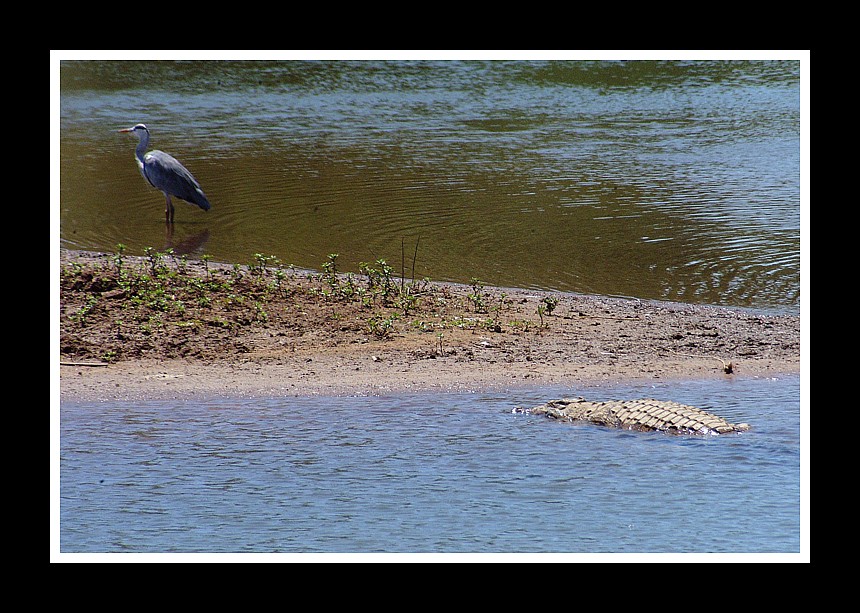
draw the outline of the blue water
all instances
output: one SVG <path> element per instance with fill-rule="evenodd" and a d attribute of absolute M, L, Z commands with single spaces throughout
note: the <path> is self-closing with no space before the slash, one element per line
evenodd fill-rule
<path fill-rule="evenodd" d="M 797 553 L 801 551 L 801 426 L 800 377 L 789 376 L 772 379 L 738 379 L 530 390 L 500 393 L 415 394 L 377 397 L 223 399 L 200 402 L 64 403 L 60 410 L 60 552 L 237 553 L 489 553 Z M 701 437 L 620 431 L 511 413 L 513 406 L 531 406 L 571 393 L 591 398 L 657 397 L 708 408 L 731 421 L 751 423 L 752 431 L 736 435 Z"/>

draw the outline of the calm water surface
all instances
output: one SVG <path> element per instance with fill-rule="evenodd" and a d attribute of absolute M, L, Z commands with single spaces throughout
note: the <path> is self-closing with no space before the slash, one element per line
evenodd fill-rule
<path fill-rule="evenodd" d="M 65 404 L 61 408 L 60 459 L 60 543 L 62 552 L 253 552 L 260 553 L 361 552 L 750 553 L 798 553 L 801 547 L 801 444 L 799 377 L 763 380 L 734 380 L 593 387 L 574 390 L 538 389 L 496 394 L 417 394 L 387 397 L 222 399 L 194 403 L 172 402 Z M 510 412 L 514 405 L 531 406 L 572 392 L 591 398 L 662 397 L 710 408 L 731 421 L 751 422 L 754 430 L 738 435 L 702 437 L 627 432 L 586 425 L 574 425 Z"/>
<path fill-rule="evenodd" d="M 248 264 L 256 253 L 278 256 L 282 263 L 318 270 L 328 254 L 337 253 L 344 272 L 381 257 L 400 268 L 402 242 L 410 255 L 418 244 L 417 276 L 467 283 L 473 276 L 487 284 L 770 309 L 798 313 L 800 301 L 800 64 L 796 61 L 595 62 L 575 61 L 265 61 L 203 62 L 63 61 L 60 66 L 60 242 L 65 247 L 113 252 L 119 242 L 138 255 L 148 247 Z M 152 129 L 151 146 L 177 156 L 198 177 L 214 207 L 207 213 L 180 201 L 172 233 L 165 229 L 163 197 L 141 179 L 134 158 L 135 138 L 115 132 L 142 121 Z"/>

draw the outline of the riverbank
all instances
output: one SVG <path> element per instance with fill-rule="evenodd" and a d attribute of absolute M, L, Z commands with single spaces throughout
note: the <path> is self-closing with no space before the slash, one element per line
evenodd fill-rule
<path fill-rule="evenodd" d="M 236 396 L 372 395 L 412 391 L 504 390 L 522 386 L 570 386 L 616 381 L 775 376 L 800 372 L 800 318 L 795 316 L 758 314 L 745 310 L 620 298 L 488 287 L 475 280 L 471 286 L 396 278 L 387 263 L 378 260 L 355 275 L 339 274 L 334 258 L 323 264 L 323 274 L 311 274 L 283 266 L 273 258 L 256 254 L 247 265 L 187 261 L 162 253 L 140 257 L 61 250 L 59 316 L 60 399 L 67 401 L 132 400 Z"/>

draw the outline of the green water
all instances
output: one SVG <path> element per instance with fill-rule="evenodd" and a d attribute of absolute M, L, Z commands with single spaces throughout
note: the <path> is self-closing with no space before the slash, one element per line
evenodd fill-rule
<path fill-rule="evenodd" d="M 256 253 L 276 256 L 284 263 L 317 270 L 331 252 L 344 272 L 382 257 L 399 270 L 402 244 L 410 259 L 417 242 L 416 276 L 465 283 L 474 277 L 488 284 L 799 312 L 800 300 L 801 201 L 800 194 L 800 63 L 795 61 L 239 61 L 66 61 L 59 66 L 59 239 L 63 247 L 112 252 L 120 242 L 134 255 L 148 247 L 248 264 Z M 174 228 L 164 226 L 164 197 L 141 178 L 134 159 L 135 139 L 116 130 L 145 122 L 153 133 L 150 147 L 170 152 L 194 173 L 213 205 L 209 213 L 178 201 Z"/>

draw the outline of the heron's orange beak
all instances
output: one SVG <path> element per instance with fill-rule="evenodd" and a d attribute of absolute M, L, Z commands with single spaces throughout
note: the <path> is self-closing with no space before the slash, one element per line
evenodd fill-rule
<path fill-rule="evenodd" d="M 134 130 L 130 128 L 127 129 L 122 129 L 117 131 L 120 133 L 124 133 L 131 132 Z"/>

